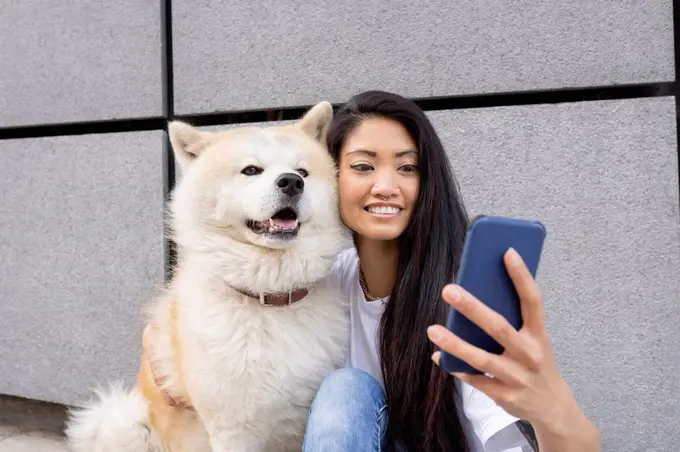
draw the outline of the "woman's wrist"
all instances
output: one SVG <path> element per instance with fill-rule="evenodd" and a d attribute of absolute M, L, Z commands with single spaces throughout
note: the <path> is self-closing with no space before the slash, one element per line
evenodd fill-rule
<path fill-rule="evenodd" d="M 569 437 L 572 433 L 577 425 L 581 423 L 583 418 L 585 417 L 575 400 L 574 400 L 565 405 L 563 403 L 560 407 L 556 407 L 552 416 L 542 418 L 532 422 L 534 429 L 556 437 Z"/>
<path fill-rule="evenodd" d="M 565 382 L 561 382 L 561 388 L 557 392 L 551 412 L 543 414 L 540 419 L 533 420 L 532 424 L 534 428 L 556 436 L 566 436 L 570 434 L 576 421 L 580 421 L 580 417 L 584 416 L 569 386 Z"/>
<path fill-rule="evenodd" d="M 570 389 L 567 397 L 560 407 L 556 407 L 555 415 L 532 422 L 541 451 L 550 452 L 574 451 L 585 452 L 592 452 L 599 451 L 600 443 L 599 431 L 581 409 Z"/>

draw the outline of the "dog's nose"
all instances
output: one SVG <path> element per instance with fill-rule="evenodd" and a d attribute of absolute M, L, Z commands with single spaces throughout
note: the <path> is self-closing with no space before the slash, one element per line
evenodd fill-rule
<path fill-rule="evenodd" d="M 284 173 L 279 176 L 276 180 L 276 185 L 280 188 L 282 192 L 290 197 L 296 196 L 302 193 L 304 189 L 304 182 L 303 178 L 299 175 L 294 173 Z"/>

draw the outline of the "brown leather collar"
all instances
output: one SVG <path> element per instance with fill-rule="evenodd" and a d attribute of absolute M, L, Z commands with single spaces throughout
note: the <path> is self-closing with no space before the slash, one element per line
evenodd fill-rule
<path fill-rule="evenodd" d="M 303 288 L 284 293 L 279 293 L 269 294 L 261 293 L 257 295 L 245 290 L 233 288 L 242 294 L 258 300 L 262 306 L 286 306 L 301 300 L 305 298 L 308 294 L 308 290 Z"/>

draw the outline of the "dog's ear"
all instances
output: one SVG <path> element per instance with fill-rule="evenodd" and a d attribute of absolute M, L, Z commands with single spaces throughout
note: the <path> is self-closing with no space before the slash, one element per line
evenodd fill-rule
<path fill-rule="evenodd" d="M 208 138 L 211 134 L 201 131 L 194 127 L 186 123 L 179 121 L 171 121 L 168 125 L 168 131 L 170 140 L 176 160 L 180 165 L 183 170 L 192 163 L 209 144 Z"/>
<path fill-rule="evenodd" d="M 326 137 L 333 115 L 332 105 L 327 101 L 323 101 L 311 108 L 302 118 L 299 123 L 299 125 L 305 133 L 321 143 L 325 145 Z"/>

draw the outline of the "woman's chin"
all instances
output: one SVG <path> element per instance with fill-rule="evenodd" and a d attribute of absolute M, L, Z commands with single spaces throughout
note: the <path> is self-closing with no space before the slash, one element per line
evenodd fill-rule
<path fill-rule="evenodd" d="M 363 227 L 355 229 L 355 230 L 363 239 L 379 241 L 393 241 L 399 238 L 404 231 L 404 227 L 393 225 L 370 225 L 372 226 Z"/>

